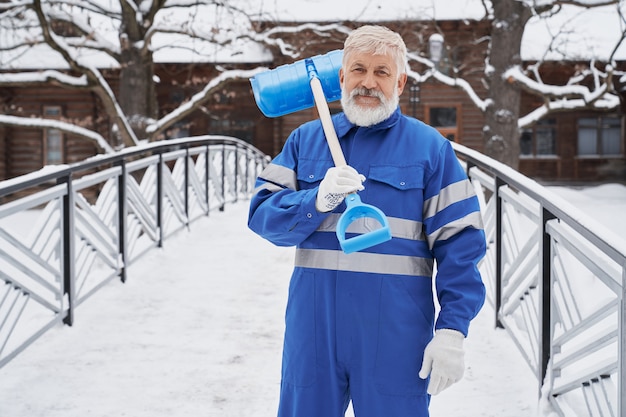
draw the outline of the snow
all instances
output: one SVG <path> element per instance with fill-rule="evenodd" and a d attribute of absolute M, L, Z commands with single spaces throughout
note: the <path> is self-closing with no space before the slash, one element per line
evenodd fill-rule
<path fill-rule="evenodd" d="M 73 327 L 58 325 L 0 370 L 0 417 L 43 417 L 128 416 L 132 417 L 189 416 L 230 417 L 275 415 L 279 388 L 283 317 L 293 259 L 293 248 L 276 247 L 251 232 L 246 225 L 248 202 L 242 201 L 195 221 L 190 228 L 165 241 L 163 249 L 155 249 L 129 268 L 126 284 L 113 281 L 77 308 Z M 506 331 L 494 328 L 494 312 L 487 304 L 472 324 L 467 344 L 465 378 L 431 400 L 431 416 L 453 416 L 512 417 L 551 416 L 549 410 L 538 406 L 539 385 Z M 626 185 L 605 184 L 600 186 L 583 188 L 549 187 L 621 236 L 626 235 L 626 223 L 622 214 L 626 208 Z"/>
<path fill-rule="evenodd" d="M 324 0 L 274 0 L 263 2 L 265 13 L 280 21 L 308 21 L 325 22 L 338 20 L 362 22 L 377 22 L 395 20 L 479 20 L 485 16 L 485 11 L 480 0 L 448 0 L 444 1 L 428 0 L 409 1 L 403 0 L 370 0 L 358 3 L 348 1 Z"/>
<path fill-rule="evenodd" d="M 566 58 L 570 60 L 588 60 L 592 59 L 605 61 L 609 59 L 618 40 L 622 39 L 623 24 L 621 15 L 617 13 L 616 6 L 608 6 L 588 9 L 567 5 L 562 5 L 561 10 L 547 18 L 537 16 L 530 20 L 526 27 L 522 41 L 522 58 L 526 60 L 536 60 L 540 59 L 555 60 Z M 622 44 L 613 58 L 622 60 L 626 58 L 626 45 Z M 626 12 L 624 2 L 619 2 L 622 13 Z"/>
<path fill-rule="evenodd" d="M 90 140 L 96 143 L 99 148 L 108 153 L 114 152 L 113 148 L 108 143 L 105 138 L 96 132 L 95 131 L 83 128 L 74 124 L 56 120 L 37 118 L 26 118 L 0 114 L 0 123 L 21 126 L 39 126 L 49 128 L 58 129 L 68 133 L 73 133 Z"/>
<path fill-rule="evenodd" d="M 152 29 L 155 33 L 151 40 L 155 63 L 177 62 L 258 63 L 271 62 L 271 52 L 259 42 L 255 42 L 256 34 L 251 32 L 247 18 L 280 22 L 320 23 L 355 22 L 381 22 L 397 20 L 462 20 L 466 21 L 483 19 L 487 13 L 482 0 L 448 0 L 444 1 L 426 0 L 413 1 L 401 0 L 371 0 L 359 3 L 345 1 L 327 0 L 233 0 L 228 4 L 235 7 L 228 12 L 224 9 L 216 10 L 214 5 L 191 5 L 187 2 L 168 2 L 168 7 L 157 13 Z M 523 60 L 554 59 L 608 59 L 621 36 L 621 21 L 614 5 L 597 8 L 586 8 L 564 5 L 560 11 L 548 17 L 535 15 L 528 24 L 523 38 L 522 55 Z M 73 14 L 75 22 L 94 28 L 93 36 L 84 47 L 77 45 L 75 58 L 101 68 L 116 68 L 119 64 L 103 51 L 108 50 L 119 53 L 118 22 L 95 15 Z M 60 54 L 43 45 L 35 45 L 27 48 L 9 49 L 0 52 L 0 67 L 16 69 L 68 69 L 68 65 Z M 171 32 L 171 27 L 178 27 L 199 36 L 195 39 Z M 14 40 L 10 37 L 12 31 L 6 30 L 6 34 L 0 37 L 0 43 L 10 45 Z M 626 44 L 616 50 L 615 59 L 626 59 Z M 96 1 L 98 5 L 107 8 L 116 8 L 116 2 Z M 232 44 L 224 41 L 234 34 L 244 35 Z M 177 3 L 182 7 L 170 7 Z M 35 37 L 31 32 L 27 37 Z M 205 40 L 214 38 L 215 42 Z"/>

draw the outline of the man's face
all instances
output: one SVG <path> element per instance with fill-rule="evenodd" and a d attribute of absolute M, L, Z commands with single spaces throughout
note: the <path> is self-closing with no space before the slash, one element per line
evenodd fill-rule
<path fill-rule="evenodd" d="M 345 66 L 340 69 L 340 81 L 342 89 L 342 103 L 345 113 L 349 120 L 358 125 L 367 126 L 381 122 L 390 116 L 398 105 L 398 98 L 405 86 L 407 77 L 405 73 L 399 74 L 395 60 L 389 55 L 375 55 L 368 53 L 352 52 Z"/>
<path fill-rule="evenodd" d="M 396 63 L 390 55 L 374 55 L 367 53 L 363 53 L 353 52 L 350 57 L 345 68 L 341 68 L 340 73 L 340 82 L 347 92 L 351 92 L 354 88 L 363 87 L 367 89 L 372 89 L 381 92 L 387 100 L 391 99 L 394 94 L 400 95 L 406 83 L 406 74 L 399 76 Z M 372 108 L 381 105 L 380 99 L 369 96 L 356 95 L 354 98 L 356 104 L 365 108 Z"/>

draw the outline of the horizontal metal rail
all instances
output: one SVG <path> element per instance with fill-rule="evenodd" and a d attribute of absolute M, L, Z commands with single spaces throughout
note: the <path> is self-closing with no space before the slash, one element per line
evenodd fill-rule
<path fill-rule="evenodd" d="M 269 159 L 257 149 L 240 139 L 221 136 L 205 136 L 157 142 L 143 146 L 125 149 L 115 154 L 95 157 L 78 164 L 48 167 L 38 172 L 0 182 L 0 369 L 57 323 L 73 324 L 76 307 L 113 279 L 118 278 L 125 282 L 127 267 L 153 248 L 163 246 L 165 239 L 180 230 L 188 227 L 192 221 L 216 209 L 223 210 L 225 205 L 250 196 L 257 176 Z"/>
<path fill-rule="evenodd" d="M 461 145 L 453 144 L 459 158 L 463 162 L 480 198 L 488 243 L 487 254 L 480 267 L 488 292 L 488 301 L 494 306 L 496 326 L 506 329 L 537 378 L 539 396 L 545 396 L 561 416 L 597 416 L 626 417 L 626 240 L 619 236 L 548 189 L 507 166 Z"/>

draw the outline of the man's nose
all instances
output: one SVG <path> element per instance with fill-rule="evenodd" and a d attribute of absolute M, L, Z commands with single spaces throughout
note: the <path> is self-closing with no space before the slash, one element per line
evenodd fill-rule
<path fill-rule="evenodd" d="M 364 88 L 371 89 L 375 88 L 377 85 L 377 83 L 373 74 L 371 73 L 366 73 L 361 83 Z"/>

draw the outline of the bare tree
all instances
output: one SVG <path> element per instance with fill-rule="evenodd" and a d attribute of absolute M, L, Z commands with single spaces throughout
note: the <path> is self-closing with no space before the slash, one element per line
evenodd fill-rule
<path fill-rule="evenodd" d="M 529 63 L 522 62 L 522 40 L 531 19 L 539 20 L 551 18 L 564 11 L 564 7 L 579 8 L 583 11 L 594 8 L 609 8 L 622 21 L 622 28 L 626 27 L 622 13 L 624 0 L 577 1 L 573 0 L 559 0 L 536 2 L 517 0 L 482 0 L 485 11 L 485 18 L 491 20 L 491 31 L 485 57 L 484 78 L 489 96 L 481 98 L 466 80 L 440 73 L 433 64 L 426 62 L 431 68 L 423 74 L 413 73 L 413 77 L 421 82 L 433 77 L 442 83 L 465 90 L 485 116 L 483 135 L 484 150 L 486 154 L 514 168 L 518 167 L 520 151 L 520 135 L 521 129 L 530 127 L 543 117 L 558 111 L 571 111 L 585 109 L 616 110 L 620 105 L 620 98 L 614 77 L 623 73 L 616 70 L 614 55 L 624 40 L 624 32 L 611 40 L 612 52 L 603 65 L 598 60 L 567 55 L 572 51 L 559 51 L 560 44 L 571 35 L 567 26 L 553 26 L 549 36 L 551 42 L 544 56 Z M 585 61 L 572 68 L 569 80 L 562 85 L 549 85 L 542 79 L 541 70 L 548 60 L 554 62 L 555 58 L 548 55 L 556 55 L 561 61 Z M 525 115 L 520 114 L 521 91 L 536 95 L 544 104 Z M 425 63 L 424 57 L 413 54 L 412 59 Z"/>
<path fill-rule="evenodd" d="M 62 0 L 51 1 L 27 0 L 0 3 L 0 50 L 3 54 L 1 66 L 11 69 L 11 58 L 18 58 L 30 48 L 45 44 L 61 57 L 69 70 L 25 71 L 6 72 L 0 75 L 0 86 L 25 86 L 56 85 L 64 88 L 90 91 L 99 98 L 110 120 L 114 121 L 114 133 L 119 139 L 119 146 L 132 146 L 143 140 L 156 140 L 167 129 L 204 104 L 215 92 L 231 80 L 248 78 L 265 68 L 246 70 L 225 70 L 179 108 L 159 119 L 159 106 L 157 102 L 154 54 L 161 50 L 187 51 L 198 56 L 215 54 L 219 50 L 227 50 L 234 55 L 241 54 L 247 40 L 278 48 L 284 53 L 293 55 L 293 47 L 275 36 L 280 32 L 277 27 L 266 33 L 257 33 L 252 28 L 253 15 L 250 10 L 241 10 L 236 7 L 237 2 L 187 0 L 143 2 L 123 0 L 109 2 Z M 54 128 L 93 141 L 104 152 L 111 152 L 110 142 L 96 132 L 79 129 L 71 122 L 55 121 Z M 89 55 L 119 68 L 119 87 L 116 95 L 96 63 L 85 57 Z M 0 116 L 0 124 L 46 128 L 52 122 L 37 118 Z"/>

